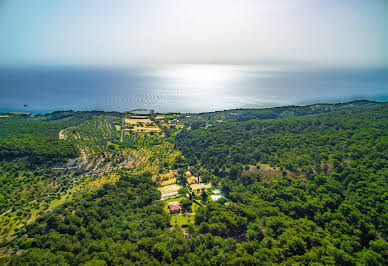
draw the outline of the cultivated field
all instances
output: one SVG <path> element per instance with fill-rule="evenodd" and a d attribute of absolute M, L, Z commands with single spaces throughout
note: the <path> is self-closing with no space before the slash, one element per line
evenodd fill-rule
<path fill-rule="evenodd" d="M 161 131 L 159 127 L 152 121 L 146 116 L 131 116 L 130 118 L 126 118 L 124 119 L 125 125 L 129 125 L 130 128 L 126 128 L 125 131 L 130 132 L 128 131 L 135 132 L 143 132 L 148 133 L 153 132 L 157 132 Z"/>
<path fill-rule="evenodd" d="M 147 124 L 153 124 L 153 120 L 152 122 L 149 118 L 141 118 L 137 119 L 131 118 L 125 118 L 125 124 L 127 124 L 136 125 L 140 123 Z"/>

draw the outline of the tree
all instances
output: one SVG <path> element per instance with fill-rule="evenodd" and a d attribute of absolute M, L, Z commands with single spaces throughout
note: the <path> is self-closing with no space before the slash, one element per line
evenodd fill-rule
<path fill-rule="evenodd" d="M 184 212 L 191 212 L 192 200 L 188 199 L 183 199 L 181 202 L 182 207 Z"/>
<path fill-rule="evenodd" d="M 204 189 L 201 194 L 201 197 L 204 202 L 206 202 L 208 199 L 208 195 L 206 191 Z"/>

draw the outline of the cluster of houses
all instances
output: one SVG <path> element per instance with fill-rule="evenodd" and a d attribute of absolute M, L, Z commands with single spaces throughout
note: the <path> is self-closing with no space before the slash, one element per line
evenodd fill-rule
<path fill-rule="evenodd" d="M 171 119 L 173 120 L 168 120 L 167 123 L 170 124 L 178 124 L 180 121 L 177 119 Z M 161 125 L 162 124 L 165 124 L 167 122 L 164 120 L 160 120 Z"/>

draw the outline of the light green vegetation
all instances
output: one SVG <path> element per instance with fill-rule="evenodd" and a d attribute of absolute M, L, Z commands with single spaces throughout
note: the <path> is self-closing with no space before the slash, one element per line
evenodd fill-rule
<path fill-rule="evenodd" d="M 194 225 L 195 217 L 194 215 L 190 214 L 173 214 L 172 216 L 171 214 L 170 224 L 173 226 L 181 227 L 185 227 L 190 225 Z"/>
<path fill-rule="evenodd" d="M 210 183 L 199 183 L 197 184 L 191 184 L 190 186 L 193 191 L 197 193 L 199 193 L 204 190 L 208 191 L 212 188 L 212 184 Z"/>
<path fill-rule="evenodd" d="M 163 186 L 158 188 L 159 191 L 163 194 L 167 193 L 178 192 L 182 187 L 181 185 L 175 184 L 170 184 L 172 185 Z"/>
<path fill-rule="evenodd" d="M 182 212 L 178 214 L 170 214 L 170 225 L 172 226 L 185 227 L 190 225 L 194 225 L 195 218 L 195 214 L 198 210 L 200 207 L 197 203 L 193 202 L 192 201 L 191 207 L 191 211 L 190 211 L 186 213 L 184 211 L 180 211 Z M 180 197 L 168 199 L 163 201 L 164 204 L 163 207 L 164 212 L 169 213 L 168 207 L 168 203 L 177 201 L 177 202 L 181 203 L 183 200 L 187 200 L 187 198 L 183 196 L 180 196 Z"/>

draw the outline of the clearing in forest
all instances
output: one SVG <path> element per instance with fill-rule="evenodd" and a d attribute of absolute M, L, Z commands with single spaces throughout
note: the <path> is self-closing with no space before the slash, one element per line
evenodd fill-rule
<path fill-rule="evenodd" d="M 191 184 L 190 186 L 193 191 L 197 193 L 200 193 L 202 189 L 203 190 L 209 191 L 212 187 L 211 183 L 201 183 L 197 184 Z"/>
<path fill-rule="evenodd" d="M 125 118 L 125 124 L 127 124 L 136 125 L 141 123 L 146 124 L 153 124 L 153 120 L 152 122 L 149 118 Z"/>
<path fill-rule="evenodd" d="M 146 133 L 155 132 L 159 132 L 161 131 L 159 127 L 151 120 L 150 120 L 148 116 L 131 116 L 128 118 L 124 118 L 124 128 L 126 132 L 132 131 L 133 132 L 142 132 Z"/>
<path fill-rule="evenodd" d="M 170 184 L 172 185 L 162 186 L 164 187 L 159 187 L 158 190 L 163 194 L 175 192 L 178 192 L 182 187 L 181 185 L 175 184 Z"/>

